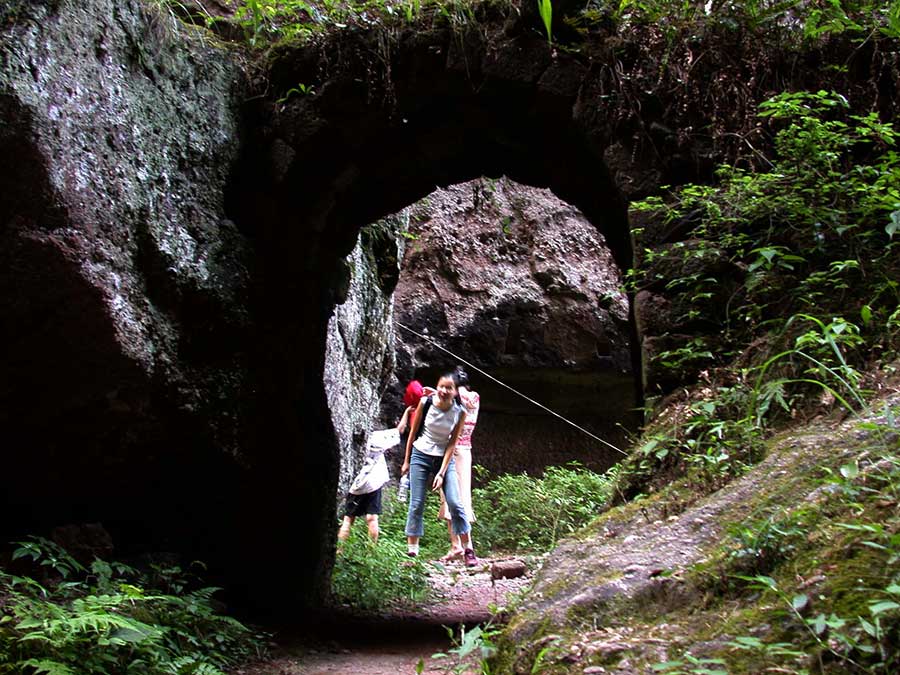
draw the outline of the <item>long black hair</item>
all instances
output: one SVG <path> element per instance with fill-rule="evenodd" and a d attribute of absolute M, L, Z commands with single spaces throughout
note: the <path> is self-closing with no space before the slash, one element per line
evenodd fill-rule
<path fill-rule="evenodd" d="M 469 377 L 467 373 L 461 365 L 457 365 L 451 376 L 453 379 L 457 387 L 463 386 L 470 387 Z"/>

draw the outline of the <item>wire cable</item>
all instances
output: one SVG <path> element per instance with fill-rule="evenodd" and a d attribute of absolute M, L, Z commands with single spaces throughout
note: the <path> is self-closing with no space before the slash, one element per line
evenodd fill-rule
<path fill-rule="evenodd" d="M 609 442 L 601 438 L 535 400 L 522 393 L 493 376 L 439 344 L 430 338 L 395 320 L 395 324 L 412 334 L 422 339 L 453 357 L 453 358 L 524 399 L 577 429 L 588 436 L 616 451 L 628 457 L 628 453 Z"/>

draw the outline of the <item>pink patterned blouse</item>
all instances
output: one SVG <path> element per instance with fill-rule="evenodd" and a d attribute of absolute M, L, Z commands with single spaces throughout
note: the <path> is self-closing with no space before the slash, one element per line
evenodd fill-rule
<path fill-rule="evenodd" d="M 472 434 L 476 425 L 480 406 L 480 397 L 478 393 L 470 390 L 460 390 L 459 394 L 464 406 L 466 412 L 466 416 L 463 428 L 457 441 L 457 447 L 461 447 L 465 449 L 471 449 L 472 444 L 471 439 Z"/>

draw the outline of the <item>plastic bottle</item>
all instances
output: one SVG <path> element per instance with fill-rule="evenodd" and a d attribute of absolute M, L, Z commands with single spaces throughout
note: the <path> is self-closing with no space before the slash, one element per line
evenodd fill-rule
<path fill-rule="evenodd" d="M 409 487 L 410 482 L 408 475 L 403 475 L 400 480 L 398 489 L 397 496 L 398 501 L 402 502 L 406 502 L 408 497 Z"/>

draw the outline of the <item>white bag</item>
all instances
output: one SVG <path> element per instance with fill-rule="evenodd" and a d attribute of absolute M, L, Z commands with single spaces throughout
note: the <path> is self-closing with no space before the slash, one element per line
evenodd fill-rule
<path fill-rule="evenodd" d="M 395 428 L 371 432 L 367 444 L 367 457 L 361 469 L 352 482 L 349 492 L 355 495 L 360 495 L 370 493 L 380 488 L 389 481 L 389 473 L 383 452 L 400 443 L 399 431 Z"/>
<path fill-rule="evenodd" d="M 367 442 L 367 451 L 368 457 L 378 453 L 382 453 L 400 443 L 400 435 L 398 429 L 394 428 L 374 431 L 369 435 Z"/>

